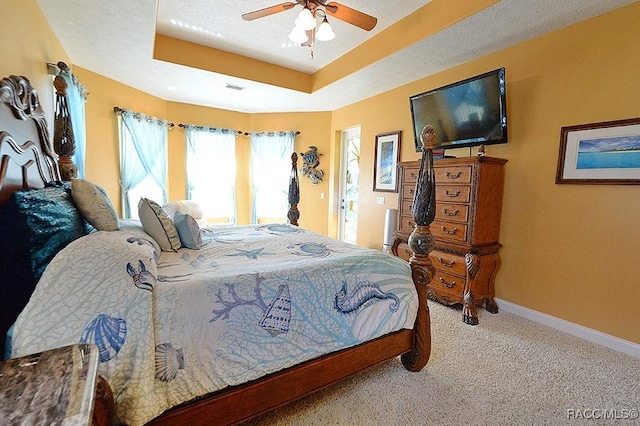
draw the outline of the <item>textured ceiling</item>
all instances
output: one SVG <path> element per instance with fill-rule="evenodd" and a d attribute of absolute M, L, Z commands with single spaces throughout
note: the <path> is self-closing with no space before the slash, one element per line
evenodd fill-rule
<path fill-rule="evenodd" d="M 301 7 L 249 22 L 239 18 L 244 13 L 278 4 L 281 0 L 254 0 L 250 2 L 234 0 L 157 0 L 36 0 L 74 64 L 166 100 L 250 112 L 331 111 L 490 53 L 634 2 L 637 0 L 503 0 L 408 47 L 364 67 L 310 94 L 254 81 L 152 59 L 156 33 L 249 57 L 306 73 L 314 73 L 344 55 L 371 37 L 384 32 L 386 28 L 430 2 L 417 0 L 391 1 L 341 0 L 343 4 L 378 18 L 378 25 L 370 32 L 328 17 L 336 35 L 333 41 L 316 43 L 312 59 L 309 49 L 291 45 L 287 36 Z M 244 87 L 241 91 L 226 89 L 228 84 Z"/>

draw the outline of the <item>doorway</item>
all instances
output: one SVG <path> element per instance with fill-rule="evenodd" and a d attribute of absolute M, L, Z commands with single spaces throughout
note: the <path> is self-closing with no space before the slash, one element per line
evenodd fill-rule
<path fill-rule="evenodd" d="M 341 154 L 340 190 L 339 229 L 339 238 L 343 241 L 356 245 L 357 235 L 358 207 L 359 177 L 360 143 L 360 127 L 355 127 L 342 131 L 341 139 Z"/>

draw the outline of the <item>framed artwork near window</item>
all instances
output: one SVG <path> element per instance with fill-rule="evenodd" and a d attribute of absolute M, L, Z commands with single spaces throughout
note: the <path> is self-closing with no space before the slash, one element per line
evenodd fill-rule
<path fill-rule="evenodd" d="M 374 180 L 373 191 L 397 192 L 398 177 L 397 176 L 397 163 L 399 162 L 400 156 L 401 131 L 395 131 L 376 135 L 374 166 Z"/>
<path fill-rule="evenodd" d="M 628 119 L 562 127 L 556 177 L 556 184 L 640 184 L 640 118 Z"/>

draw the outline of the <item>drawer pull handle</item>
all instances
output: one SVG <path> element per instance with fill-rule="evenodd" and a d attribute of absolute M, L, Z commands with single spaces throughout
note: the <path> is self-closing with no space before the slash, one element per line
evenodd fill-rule
<path fill-rule="evenodd" d="M 452 179 L 456 179 L 460 177 L 462 174 L 462 172 L 460 171 L 456 172 L 458 173 L 453 174 L 448 171 L 446 171 L 445 174 L 448 178 Z"/>
<path fill-rule="evenodd" d="M 445 261 L 443 258 L 439 257 L 438 260 L 440 263 L 441 264 L 446 267 L 452 267 L 454 266 L 456 262 L 453 260 L 449 262 Z"/>
<path fill-rule="evenodd" d="M 443 208 L 442 210 L 445 215 L 448 216 L 457 216 L 459 212 L 458 208 L 452 211 L 450 211 L 446 208 Z"/>
<path fill-rule="evenodd" d="M 447 282 L 443 279 L 445 278 L 440 277 L 439 280 L 441 284 L 448 288 L 453 288 L 456 284 L 455 280 L 450 283 Z"/>
<path fill-rule="evenodd" d="M 414 194 L 414 188 L 411 188 L 409 191 L 410 194 Z"/>
<path fill-rule="evenodd" d="M 410 171 L 409 175 L 411 178 L 415 178 L 417 177 L 415 173 L 411 172 Z"/>
<path fill-rule="evenodd" d="M 445 195 L 452 198 L 457 197 L 459 196 L 461 191 L 459 190 L 454 191 L 456 192 L 449 192 L 449 190 L 445 190 Z"/>
<path fill-rule="evenodd" d="M 454 227 L 453 229 L 449 230 L 444 226 L 441 226 L 441 230 L 445 233 L 449 235 L 454 235 L 457 231 L 458 229 Z"/>

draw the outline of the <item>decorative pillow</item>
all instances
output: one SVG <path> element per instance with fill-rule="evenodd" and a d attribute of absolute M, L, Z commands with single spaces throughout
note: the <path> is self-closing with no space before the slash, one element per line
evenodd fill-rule
<path fill-rule="evenodd" d="M 7 321 L 14 320 L 27 303 L 42 273 L 54 256 L 68 244 L 84 234 L 83 220 L 72 199 L 70 194 L 64 186 L 60 185 L 38 189 L 20 190 L 13 193 L 0 210 L 0 284 L 0 316 L 3 331 Z"/>
<path fill-rule="evenodd" d="M 183 246 L 192 249 L 200 249 L 202 245 L 202 237 L 199 225 L 193 217 L 180 211 L 176 211 L 174 217 L 174 223 L 179 235 L 180 240 Z"/>
<path fill-rule="evenodd" d="M 178 201 L 172 201 L 164 204 L 162 207 L 173 221 L 176 211 L 180 211 L 193 217 L 201 228 L 204 228 L 208 226 L 208 223 L 204 216 L 203 212 L 199 204 L 191 200 L 182 200 Z"/>
<path fill-rule="evenodd" d="M 83 179 L 73 179 L 71 182 L 71 194 L 76 205 L 85 219 L 94 227 L 98 230 L 107 231 L 115 231 L 119 229 L 118 218 L 115 210 L 106 193 L 103 188 L 93 183 Z"/>
<path fill-rule="evenodd" d="M 165 211 L 155 202 L 146 198 L 141 198 L 138 207 L 138 214 L 144 230 L 147 233 L 158 243 L 162 251 L 177 251 L 181 246 L 179 235 L 173 223 Z"/>

